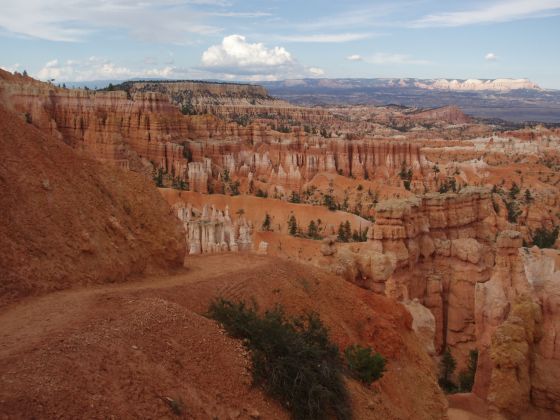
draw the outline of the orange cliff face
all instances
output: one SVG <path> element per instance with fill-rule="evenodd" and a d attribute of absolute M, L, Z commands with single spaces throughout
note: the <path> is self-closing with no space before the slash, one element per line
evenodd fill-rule
<path fill-rule="evenodd" d="M 214 115 L 226 119 L 246 118 L 282 121 L 292 120 L 300 123 L 327 124 L 333 120 L 333 115 L 325 109 L 295 106 L 288 102 L 271 97 L 263 86 L 234 83 L 225 83 L 181 81 L 140 82 L 125 82 L 117 87 L 133 95 L 139 92 L 157 92 L 168 96 L 172 102 L 190 113 Z"/>
<path fill-rule="evenodd" d="M 490 418 L 531 418 L 540 409 L 548 419 L 559 415 L 560 382 L 558 337 L 560 313 L 558 280 L 560 272 L 560 253 L 552 249 L 524 248 L 521 232 L 504 229 L 493 207 L 490 190 L 469 187 L 456 194 L 432 194 L 400 200 L 383 201 L 376 206 L 376 221 L 369 231 L 369 240 L 350 251 L 343 247 L 324 253 L 326 260 L 323 264 L 352 282 L 404 303 L 414 319 L 413 326 L 430 354 L 439 354 L 447 347 L 457 362 L 456 376 L 464 369 L 471 350 L 478 350 L 478 362 L 473 393 L 487 402 Z"/>
<path fill-rule="evenodd" d="M 172 104 L 164 96 L 153 93 L 140 94 L 128 99 L 126 92 L 97 92 L 56 88 L 49 84 L 32 81 L 28 78 L 9 79 L 3 71 L 0 75 L 0 94 L 11 108 L 20 113 L 25 113 L 29 121 L 38 128 L 49 134 L 62 139 L 73 147 L 90 151 L 97 159 L 110 161 L 124 167 L 128 167 L 130 163 L 138 163 L 142 158 L 168 168 L 181 163 L 183 148 L 174 142 L 186 138 L 188 128 L 186 121 Z"/>
<path fill-rule="evenodd" d="M 160 166 L 166 174 L 188 181 L 191 190 L 206 192 L 214 179 L 219 180 L 226 169 L 232 177 L 248 180 L 259 179 L 269 185 L 264 189 L 297 190 L 321 171 L 360 178 L 385 177 L 398 171 L 404 162 L 411 167 L 422 169 L 423 159 L 419 147 L 408 142 L 375 140 L 349 141 L 319 137 L 296 130 L 288 133 L 281 133 L 257 122 L 244 126 L 209 115 L 184 116 L 165 94 L 136 90 L 131 96 L 123 91 L 99 92 L 63 89 L 44 83 L 2 72 L 0 76 L 0 92 L 6 103 L 16 111 L 26 115 L 33 125 L 45 132 L 58 137 L 76 148 L 87 150 L 100 160 L 111 162 L 123 167 L 150 172 Z"/>

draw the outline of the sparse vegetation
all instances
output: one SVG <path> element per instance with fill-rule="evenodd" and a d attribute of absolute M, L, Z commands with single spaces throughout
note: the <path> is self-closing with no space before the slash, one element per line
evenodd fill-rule
<path fill-rule="evenodd" d="M 442 356 L 440 363 L 440 371 L 439 384 L 442 389 L 447 393 L 452 393 L 457 391 L 457 385 L 452 382 L 451 378 L 456 368 L 456 361 L 453 357 L 449 348 L 446 348 Z"/>
<path fill-rule="evenodd" d="M 325 194 L 323 197 L 323 203 L 325 207 L 332 211 L 336 211 L 338 208 L 339 207 L 334 198 L 331 194 Z"/>
<path fill-rule="evenodd" d="M 510 223 L 517 223 L 518 216 L 522 213 L 520 209 L 519 208 L 518 203 L 514 200 L 505 200 L 505 204 L 507 212 L 507 218 Z"/>
<path fill-rule="evenodd" d="M 474 382 L 476 372 L 478 357 L 478 350 L 474 349 L 469 352 L 469 359 L 467 369 L 462 371 L 459 375 L 459 388 L 460 392 L 471 392 Z"/>
<path fill-rule="evenodd" d="M 255 194 L 257 197 L 266 198 L 268 197 L 268 193 L 259 188 L 256 192 Z"/>
<path fill-rule="evenodd" d="M 319 231 L 317 223 L 313 220 L 311 220 L 308 226 L 307 232 L 307 236 L 312 239 L 320 239 Z"/>
<path fill-rule="evenodd" d="M 301 199 L 300 196 L 297 192 L 293 191 L 290 197 L 289 202 L 294 203 L 301 203 Z"/>
<path fill-rule="evenodd" d="M 163 178 L 163 170 L 161 167 L 156 170 L 154 168 L 154 172 L 153 179 L 157 187 L 160 188 L 164 187 Z"/>
<path fill-rule="evenodd" d="M 192 103 L 188 102 L 186 103 L 184 103 L 181 108 L 181 111 L 183 115 L 196 115 L 197 113 Z"/>
<path fill-rule="evenodd" d="M 281 307 L 266 311 L 260 316 L 255 305 L 249 306 L 243 302 L 235 303 L 221 299 L 213 302 L 209 309 L 209 316 L 219 322 L 231 336 L 242 339 L 251 352 L 253 380 L 255 384 L 263 387 L 268 394 L 277 399 L 290 411 L 294 419 L 321 419 L 333 417 L 344 420 L 351 418 L 351 410 L 347 391 L 343 379 L 343 367 L 337 346 L 331 342 L 326 328 L 316 313 L 311 313 L 298 317 L 287 317 Z M 368 372 L 371 365 L 360 365 L 360 372 Z"/>
<path fill-rule="evenodd" d="M 526 189 L 524 195 L 526 204 L 528 204 L 532 202 L 534 200 L 531 193 L 529 189 Z"/>
<path fill-rule="evenodd" d="M 520 191 L 520 189 L 518 185 L 514 182 L 513 181 L 512 186 L 509 192 L 509 196 L 511 200 L 515 200 L 517 197 Z"/>
<path fill-rule="evenodd" d="M 380 353 L 376 352 L 374 353 L 370 347 L 364 347 L 355 344 L 346 348 L 344 352 L 347 365 L 354 376 L 361 381 L 369 385 L 382 377 L 385 370 L 386 360 Z"/>
<path fill-rule="evenodd" d="M 267 213 L 266 212 L 264 220 L 262 224 L 262 230 L 265 231 L 271 231 L 271 225 L 272 221 L 270 215 Z"/>
<path fill-rule="evenodd" d="M 348 242 L 352 239 L 352 234 L 351 225 L 349 221 L 345 221 L 347 222 L 341 222 L 338 229 L 337 234 L 337 240 L 340 242 Z"/>
<path fill-rule="evenodd" d="M 447 179 L 440 185 L 439 189 L 439 193 L 445 193 L 450 191 L 455 192 L 457 191 L 457 187 L 455 178 L 451 177 Z"/>
<path fill-rule="evenodd" d="M 558 225 L 554 229 L 548 230 L 544 227 L 536 229 L 532 236 L 533 244 L 534 245 L 540 248 L 553 248 L 558 236 L 560 228 Z"/>
<path fill-rule="evenodd" d="M 413 176 L 413 172 L 411 168 L 407 167 L 405 160 L 404 162 L 403 160 L 399 174 L 400 177 L 403 182 L 405 189 L 410 190 L 411 182 Z"/>
<path fill-rule="evenodd" d="M 297 221 L 294 215 L 293 214 L 289 217 L 288 222 L 288 231 L 290 235 L 295 236 L 296 236 L 298 232 L 298 228 Z"/>

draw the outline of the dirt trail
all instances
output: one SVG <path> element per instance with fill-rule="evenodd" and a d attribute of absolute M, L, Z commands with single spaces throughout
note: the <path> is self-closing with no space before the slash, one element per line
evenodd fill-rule
<path fill-rule="evenodd" d="M 285 411 L 251 385 L 248 356 L 240 343 L 226 336 L 214 322 L 179 304 L 160 298 L 170 289 L 188 290 L 196 284 L 211 284 L 216 277 L 240 278 L 250 261 L 252 268 L 271 263 L 265 259 L 246 255 L 229 256 L 203 256 L 189 259 L 189 268 L 171 276 L 154 276 L 122 284 L 78 288 L 25 299 L 0 310 L 0 418 L 147 418 L 170 418 L 178 415 L 185 418 L 249 418 L 257 412 L 269 418 L 286 418 Z M 205 295 L 202 307 L 206 307 L 208 299 Z"/>
<path fill-rule="evenodd" d="M 227 264 L 215 264 L 216 256 L 201 256 L 189 260 L 189 267 L 174 275 L 166 276 L 149 277 L 127 283 L 79 288 L 52 293 L 41 297 L 30 297 L 0 310 L 0 358 L 8 355 L 27 345 L 40 342 L 42 337 L 54 332 L 77 326 L 86 318 L 92 316 L 94 312 L 102 312 L 104 308 L 96 304 L 99 296 L 103 295 L 107 297 L 135 291 L 144 291 L 148 289 L 159 290 L 210 280 L 214 277 L 229 274 L 235 276 L 236 272 L 245 270 L 248 262 L 247 258 L 227 258 Z M 252 257 L 251 262 L 253 268 L 266 263 L 266 260 Z"/>
<path fill-rule="evenodd" d="M 220 296 L 230 299 L 255 300 L 262 309 L 282 304 L 289 313 L 299 314 L 309 310 L 318 312 L 339 348 L 358 342 L 372 346 L 390 359 L 390 368 L 373 392 L 350 380 L 355 418 L 392 419 L 405 418 L 413 411 L 418 419 L 439 419 L 445 408 L 442 395 L 437 394 L 437 387 L 431 364 L 410 328 L 411 319 L 403 307 L 390 300 L 356 287 L 335 276 L 318 269 L 271 256 L 238 253 L 188 257 L 188 269 L 170 276 L 153 276 L 126 283 L 77 288 L 22 300 L 0 310 L 0 418 L 172 418 L 177 415 L 191 419 L 219 419 L 287 418 L 287 412 L 259 388 L 252 386 L 249 355 L 240 342 L 227 336 L 215 322 L 203 316 L 213 298 Z"/>

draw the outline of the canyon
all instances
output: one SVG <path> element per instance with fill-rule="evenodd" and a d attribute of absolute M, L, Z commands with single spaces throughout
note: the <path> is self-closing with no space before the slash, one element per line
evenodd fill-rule
<path fill-rule="evenodd" d="M 250 382 L 250 358 L 241 342 L 226 335 L 217 323 L 205 317 L 209 302 L 220 297 L 257 302 L 264 310 L 280 304 L 292 315 L 312 310 L 320 315 L 339 349 L 355 342 L 370 346 L 387 358 L 387 371 L 381 379 L 366 387 L 351 377 L 347 379 L 354 418 L 444 419 L 456 409 L 489 419 L 560 419 L 560 211 L 560 129 L 536 123 L 520 129 L 476 120 L 455 105 L 434 108 L 337 104 L 308 107 L 277 99 L 262 86 L 190 81 L 131 81 L 100 91 L 68 89 L 0 70 L 1 205 L 7 222 L 0 225 L 1 290 L 0 409 L 9 416 L 73 415 L 90 417 L 168 415 L 180 400 L 192 418 L 288 418 L 286 408 Z M 457 393 L 446 396 L 438 384 L 441 363 L 447 353 L 457 362 L 449 380 L 457 384 Z M 478 353 L 471 389 L 458 386 L 474 351 Z M 500 90 L 510 85 L 497 81 L 490 88 Z M 77 376 L 91 379 L 77 388 Z M 435 81 L 428 90 L 444 86 Z"/>

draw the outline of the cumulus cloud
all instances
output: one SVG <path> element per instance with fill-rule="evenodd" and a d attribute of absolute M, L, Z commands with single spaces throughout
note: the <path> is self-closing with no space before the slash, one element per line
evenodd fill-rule
<path fill-rule="evenodd" d="M 361 55 L 355 54 L 353 54 L 346 57 L 346 59 L 350 61 L 363 61 L 363 57 Z"/>
<path fill-rule="evenodd" d="M 41 80 L 71 81 L 115 80 L 122 80 L 139 77 L 160 78 L 167 78 L 172 77 L 180 71 L 176 68 L 171 66 L 167 66 L 159 68 L 154 68 L 132 69 L 128 67 L 116 64 L 109 60 L 93 56 L 85 60 L 68 60 L 61 63 L 58 59 L 54 59 L 46 63 L 34 76 Z"/>
<path fill-rule="evenodd" d="M 294 63 L 294 60 L 289 52 L 284 47 L 274 47 L 270 49 L 266 48 L 263 43 L 248 43 L 243 35 L 231 35 L 223 38 L 221 45 L 213 45 L 205 51 L 202 56 L 202 62 L 205 67 L 226 68 L 233 67 L 250 69 L 255 68 L 278 66 Z"/>
<path fill-rule="evenodd" d="M 322 69 L 314 67 L 307 68 L 299 63 L 285 47 L 275 46 L 270 48 L 261 43 L 254 43 L 248 42 L 245 36 L 235 34 L 224 37 L 220 44 L 211 46 L 203 52 L 201 60 L 204 70 L 219 74 L 221 78 L 230 79 L 238 78 L 248 80 L 277 80 L 281 78 L 312 76 L 319 76 L 325 74 Z"/>
<path fill-rule="evenodd" d="M 495 53 L 491 52 L 490 52 L 485 55 L 485 60 L 490 61 L 496 61 L 498 57 L 497 56 Z"/>

